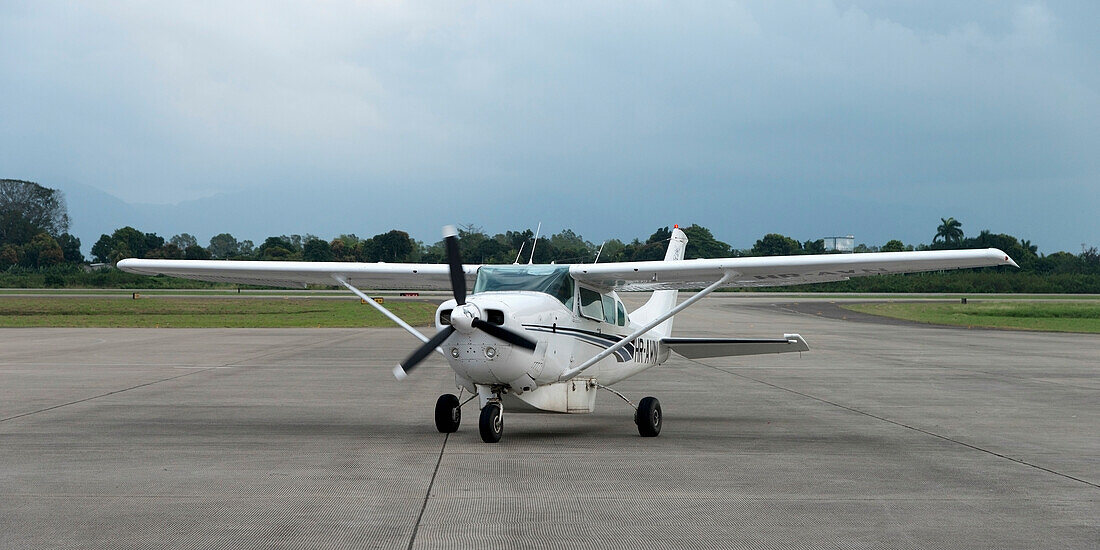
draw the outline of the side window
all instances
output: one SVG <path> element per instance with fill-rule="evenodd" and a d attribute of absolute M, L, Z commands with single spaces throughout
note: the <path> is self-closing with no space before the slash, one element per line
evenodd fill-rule
<path fill-rule="evenodd" d="M 579 287 L 580 309 L 580 313 L 584 316 L 596 320 L 603 320 L 603 308 L 600 293 L 583 287 Z"/>
<path fill-rule="evenodd" d="M 617 302 L 617 326 L 626 326 L 627 322 L 627 318 L 625 310 L 623 305 L 621 302 Z"/>
<path fill-rule="evenodd" d="M 615 303 L 614 299 L 607 295 L 603 295 L 602 298 L 603 315 L 606 322 L 610 324 L 616 324 L 616 319 Z"/>

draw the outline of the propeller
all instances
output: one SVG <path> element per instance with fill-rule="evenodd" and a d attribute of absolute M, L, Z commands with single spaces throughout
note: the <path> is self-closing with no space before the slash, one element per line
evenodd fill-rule
<path fill-rule="evenodd" d="M 448 225 L 444 227 L 443 232 L 453 295 L 457 303 L 456 312 L 466 304 L 467 285 L 460 255 L 456 227 Z M 404 379 L 412 369 L 428 356 L 457 330 L 452 322 L 411 354 L 408 358 L 392 370 L 397 379 Z M 476 316 L 469 321 L 469 328 L 477 329 L 508 343 L 533 352 L 537 343 L 523 335 L 500 326 L 489 323 Z M 471 306 L 463 311 L 478 311 L 475 307 Z"/>

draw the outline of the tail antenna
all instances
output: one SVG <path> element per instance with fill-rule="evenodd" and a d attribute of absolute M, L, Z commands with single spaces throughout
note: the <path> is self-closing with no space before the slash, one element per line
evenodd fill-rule
<path fill-rule="evenodd" d="M 535 251 L 535 249 L 541 228 L 541 222 L 539 222 L 537 227 L 532 246 L 531 255 L 530 254 L 528 265 L 532 265 Z"/>

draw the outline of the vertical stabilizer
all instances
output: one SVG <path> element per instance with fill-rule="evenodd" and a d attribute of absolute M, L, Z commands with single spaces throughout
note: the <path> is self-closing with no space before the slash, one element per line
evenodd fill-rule
<path fill-rule="evenodd" d="M 630 313 L 631 321 L 643 325 L 670 311 L 676 304 L 678 291 L 673 290 L 654 291 L 650 299 L 642 306 Z M 688 240 L 686 234 L 676 226 L 673 229 L 664 261 L 678 261 L 683 260 L 686 247 Z M 659 337 L 667 337 L 671 335 L 673 320 L 671 318 L 654 328 Z"/>

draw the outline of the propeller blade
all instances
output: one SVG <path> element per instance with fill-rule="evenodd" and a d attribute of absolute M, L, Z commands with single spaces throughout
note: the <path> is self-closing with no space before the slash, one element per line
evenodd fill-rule
<path fill-rule="evenodd" d="M 472 326 L 481 330 L 501 340 L 533 352 L 536 347 L 536 342 L 522 335 L 500 326 L 489 323 L 480 319 L 473 319 Z"/>
<path fill-rule="evenodd" d="M 436 347 L 440 346 L 456 329 L 452 326 L 448 326 L 439 332 L 411 354 L 403 363 L 397 365 L 393 370 L 395 377 L 400 380 L 405 378 L 410 371 L 419 363 L 434 351 Z"/>
<path fill-rule="evenodd" d="M 445 245 L 449 266 L 452 288 L 455 300 L 459 306 L 465 304 L 467 289 L 465 276 L 462 266 L 457 237 L 458 233 L 455 227 L 449 225 L 444 227 L 443 232 Z"/>

